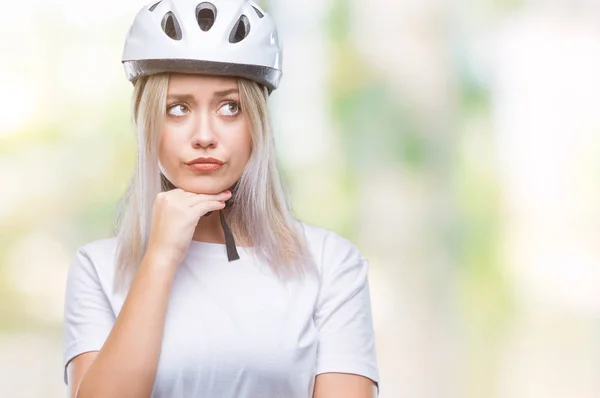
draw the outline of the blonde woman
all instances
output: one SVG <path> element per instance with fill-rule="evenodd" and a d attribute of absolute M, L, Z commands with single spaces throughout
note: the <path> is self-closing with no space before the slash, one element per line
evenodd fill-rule
<path fill-rule="evenodd" d="M 140 10 L 126 39 L 123 61 L 129 80 L 134 83 L 133 111 L 138 141 L 137 169 L 119 213 L 117 236 L 88 243 L 78 250 L 69 271 L 65 307 L 65 378 L 71 397 L 132 398 L 371 398 L 377 395 L 378 374 L 367 275 L 368 263 L 350 242 L 332 232 L 293 219 L 278 175 L 267 107 L 268 93 L 277 88 L 281 75 L 281 52 L 277 32 L 270 16 L 249 0 L 161 0 Z"/>

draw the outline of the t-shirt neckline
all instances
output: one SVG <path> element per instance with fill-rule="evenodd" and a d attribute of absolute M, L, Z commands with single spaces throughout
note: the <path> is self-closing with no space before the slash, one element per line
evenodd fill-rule
<path fill-rule="evenodd" d="M 195 257 L 208 257 L 215 258 L 215 257 L 227 259 L 227 254 L 226 245 L 223 243 L 217 243 L 191 240 L 188 251 L 188 255 L 192 255 Z M 235 246 L 240 256 L 244 254 L 251 254 L 252 250 L 252 247 Z"/>

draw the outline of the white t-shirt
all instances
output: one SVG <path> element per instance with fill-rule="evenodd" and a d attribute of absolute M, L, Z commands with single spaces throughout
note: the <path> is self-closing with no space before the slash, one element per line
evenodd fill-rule
<path fill-rule="evenodd" d="M 253 258 L 251 248 L 238 247 L 240 260 L 228 262 L 224 245 L 192 241 L 188 253 L 176 272 L 166 318 L 160 358 L 152 398 L 203 397 L 240 398 L 312 398 L 315 375 L 330 372 L 360 374 L 378 383 L 378 370 L 375 349 L 368 281 L 368 262 L 349 241 L 330 231 L 301 223 L 319 269 L 319 275 L 284 283 Z M 125 293 L 113 294 L 116 237 L 87 243 L 77 251 L 68 274 L 65 305 L 64 338 L 65 383 L 67 381 L 66 366 L 71 359 L 84 352 L 100 350 L 112 327 L 125 299 Z"/>

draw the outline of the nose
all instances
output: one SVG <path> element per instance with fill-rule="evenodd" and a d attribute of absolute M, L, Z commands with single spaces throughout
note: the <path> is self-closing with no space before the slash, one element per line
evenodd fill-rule
<path fill-rule="evenodd" d="M 196 149 L 201 148 L 208 148 L 215 147 L 217 143 L 217 135 L 214 128 L 213 124 L 208 115 L 203 115 L 199 119 L 197 123 L 195 124 L 191 142 L 192 146 Z"/>

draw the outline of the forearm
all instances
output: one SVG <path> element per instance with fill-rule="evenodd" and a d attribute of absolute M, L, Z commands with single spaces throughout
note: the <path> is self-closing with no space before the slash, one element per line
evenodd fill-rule
<path fill-rule="evenodd" d="M 77 393 L 77 398 L 110 397 L 148 398 L 152 392 L 160 354 L 165 319 L 175 268 L 161 260 L 159 256 L 147 255 L 141 263 L 119 315 L 107 340 L 83 378 Z"/>

